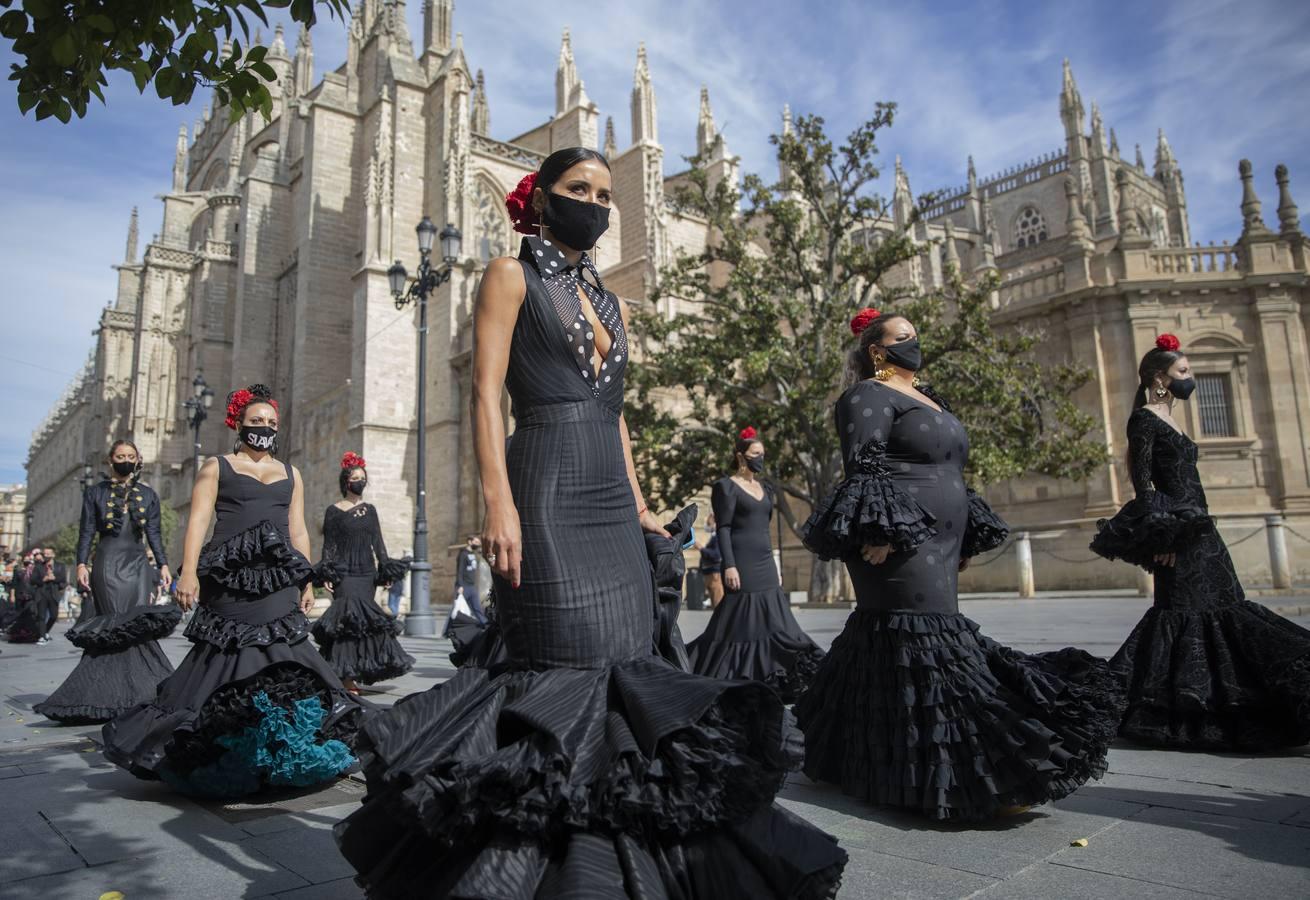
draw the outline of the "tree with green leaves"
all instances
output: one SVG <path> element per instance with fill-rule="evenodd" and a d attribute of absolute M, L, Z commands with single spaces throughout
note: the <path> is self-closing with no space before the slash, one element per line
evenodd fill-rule
<path fill-rule="evenodd" d="M 832 414 L 835 398 L 851 379 L 847 362 L 854 345 L 848 322 L 859 309 L 871 305 L 909 317 L 919 331 L 925 359 L 924 376 L 948 400 L 971 434 L 968 476 L 975 485 L 1031 473 L 1084 479 L 1106 458 L 1104 446 L 1089 436 L 1095 421 L 1069 399 L 1091 373 L 1072 365 L 1040 366 L 1032 356 L 1040 334 L 991 326 L 991 298 L 999 283 L 995 272 L 967 284 L 952 267 L 941 289 L 921 290 L 908 279 L 886 277 L 926 250 L 911 236 L 918 209 L 907 226 L 896 228 L 890 204 L 877 194 L 879 133 L 893 124 L 895 104 L 886 103 L 836 147 L 819 116 L 801 116 L 789 132 L 771 137 L 783 176 L 776 184 L 748 174 L 739 185 L 711 177 L 704 157 L 693 157 L 687 182 L 674 196 L 675 207 L 707 220 L 711 237 L 703 252 L 681 254 L 660 274 L 653 302 L 633 313 L 633 331 L 642 338 L 643 352 L 628 376 L 633 388 L 626 411 L 647 496 L 666 508 L 677 508 L 727 469 L 735 434 L 747 423 L 760 430 L 768 448 L 770 481 L 783 519 L 795 533 L 811 505 L 830 491 L 843 474 Z M 814 560 L 809 593 L 816 600 L 834 599 L 835 565 Z M 660 313 L 664 296 L 677 300 L 672 317 Z"/>
<path fill-rule="evenodd" d="M 80 0 L 0 0 L 0 35 L 13 41 L 14 52 L 22 61 L 12 64 L 11 81 L 17 82 L 18 108 L 24 114 L 33 109 L 38 120 L 53 117 L 66 124 L 73 114 L 84 118 L 92 95 L 104 103 L 103 89 L 109 69 L 130 71 L 141 93 L 153 82 L 157 95 L 179 106 L 189 102 L 197 86 L 213 87 L 220 103 L 228 105 L 233 121 L 249 110 L 259 110 L 266 118 L 271 115 L 272 97 L 267 84 L 276 81 L 276 72 L 264 59 L 268 48 L 250 45 L 250 16 L 267 25 L 266 9 L 288 9 L 293 21 L 312 28 L 317 19 L 317 5 L 327 6 L 331 17 L 345 19 L 349 12 L 349 0 Z M 222 42 L 234 38 L 229 54 L 223 52 Z"/>

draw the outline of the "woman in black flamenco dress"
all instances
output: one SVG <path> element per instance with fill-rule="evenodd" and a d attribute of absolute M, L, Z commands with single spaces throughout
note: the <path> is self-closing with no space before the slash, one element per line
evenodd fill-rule
<path fill-rule="evenodd" d="M 760 681 L 776 689 L 785 702 L 791 702 L 803 691 L 816 670 L 824 654 L 797 623 L 782 588 L 768 530 L 774 510 L 773 494 L 756 474 L 763 471 L 765 449 L 754 428 L 747 428 L 738 437 L 735 456 L 738 471 L 713 483 L 711 498 L 722 557 L 725 596 L 715 608 L 704 632 L 687 646 L 693 672 L 711 677 Z"/>
<path fill-rule="evenodd" d="M 1090 549 L 1110 559 L 1124 559 L 1154 573 L 1154 603 L 1110 662 L 1127 683 L 1129 706 L 1119 734 L 1139 743 L 1176 749 L 1261 750 L 1299 746 L 1310 742 L 1310 632 L 1246 598 L 1225 545 L 1209 513 L 1197 466 L 1198 447 L 1175 423 L 1170 413 L 1175 400 L 1186 400 L 1196 385 L 1177 338 L 1166 333 L 1140 362 L 1138 394 L 1127 426 L 1129 470 L 1136 495 L 1114 518 L 1102 521 Z"/>
<path fill-rule="evenodd" d="M 794 710 L 806 740 L 806 774 L 869 802 L 905 808 L 938 820 L 982 820 L 1065 796 L 1090 778 L 1101 776 L 1122 709 L 1122 695 L 1105 662 L 1073 648 L 1029 657 L 986 638 L 958 609 L 958 573 L 972 556 L 1001 545 L 1008 528 L 963 481 L 969 442 L 964 428 L 935 393 L 913 382 L 922 357 L 913 325 L 901 316 L 865 310 L 851 324 L 861 339 L 852 360 L 862 379 L 840 396 L 835 410 L 846 476 L 833 494 L 818 505 L 806 524 L 806 544 L 824 559 L 843 559 L 855 587 L 857 606 Z"/>
<path fill-rule="evenodd" d="M 545 209 L 543 236 L 524 240 L 519 259 L 492 260 L 480 286 L 475 319 L 474 398 L 475 433 L 487 514 L 482 546 L 494 571 L 497 613 L 507 660 L 491 669 L 466 665 L 442 685 L 404 699 L 365 726 L 361 756 L 369 787 L 364 806 L 336 827 L 337 841 L 371 897 L 418 898 L 725 898 L 831 897 L 846 857 L 831 839 L 771 802 L 797 749 L 787 741 L 783 709 L 775 695 L 760 683 L 718 681 L 679 671 L 656 655 L 652 638 L 656 605 L 642 532 L 662 530 L 639 497 L 622 413 L 623 377 L 630 350 L 617 299 L 602 288 L 591 260 L 573 247 L 592 248 L 609 215 L 609 166 L 596 151 L 575 148 L 556 152 L 507 201 L 520 229 L 531 230 L 533 210 Z M 510 392 L 517 429 L 505 454 L 501 387 Z"/>
<path fill-rule="evenodd" d="M 120 713 L 151 699 L 159 682 L 174 670 L 156 641 L 172 633 L 183 613 L 175 604 L 152 605 L 155 580 L 141 538 L 146 538 L 163 581 L 170 579 L 160 529 L 160 502 L 154 490 L 138 481 L 142 461 L 134 444 L 123 440 L 115 442 L 108 457 L 115 474 L 84 492 L 77 551 L 77 582 L 90 593 L 77 622 L 64 636 L 85 652 L 68 678 L 44 701 L 33 707 L 39 714 L 64 723 L 106 722 Z M 87 570 L 93 539 L 97 539 L 93 566 Z"/>
<path fill-rule="evenodd" d="M 344 690 L 337 676 L 313 648 L 305 612 L 313 603 L 300 474 L 293 467 L 274 458 L 278 411 L 266 387 L 256 385 L 229 396 L 228 425 L 239 430 L 240 441 L 234 453 L 205 461 L 198 475 L 192 496 L 177 594 L 180 606 L 196 610 L 184 633 L 194 645 L 174 673 L 161 683 L 153 700 L 115 717 L 103 730 L 105 757 L 144 779 L 161 779 L 179 791 L 206 796 L 236 797 L 271 787 L 306 787 L 330 780 L 356 763 L 350 747 L 367 706 Z M 201 548 L 212 515 L 217 515 L 212 538 Z"/>
<path fill-rule="evenodd" d="M 377 587 L 404 577 L 408 563 L 388 558 L 376 508 L 360 499 L 368 483 L 364 459 L 353 453 L 343 455 L 339 480 L 343 500 L 326 508 L 324 516 L 321 571 L 332 591 L 332 605 L 314 624 L 312 633 L 325 659 L 352 693 L 358 693 L 356 682 L 369 684 L 401 676 L 413 666 L 415 659 L 404 651 L 396 637 L 401 631 L 400 621 L 383 611 L 375 601 Z"/>

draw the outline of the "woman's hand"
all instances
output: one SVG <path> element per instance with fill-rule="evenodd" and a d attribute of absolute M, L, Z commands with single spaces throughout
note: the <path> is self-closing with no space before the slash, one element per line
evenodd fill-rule
<path fill-rule="evenodd" d="M 76 578 L 78 586 L 84 590 L 90 590 L 89 579 L 89 569 L 87 565 L 83 563 L 78 563 L 76 571 Z"/>
<path fill-rule="evenodd" d="M 1168 567 L 1174 567 L 1176 560 L 1176 553 L 1168 553 L 1156 554 L 1154 560 L 1157 565 Z"/>
<path fill-rule="evenodd" d="M 167 565 L 164 565 L 159 568 L 160 582 L 161 587 L 166 591 L 171 583 L 171 573 Z"/>
<path fill-rule="evenodd" d="M 510 582 L 512 587 L 519 588 L 521 579 L 522 542 L 520 521 L 516 509 L 511 505 L 504 508 L 489 509 L 481 538 L 484 555 L 495 574 Z"/>
<path fill-rule="evenodd" d="M 661 525 L 653 513 L 648 509 L 644 509 L 639 516 L 639 522 L 643 532 L 659 535 L 666 537 L 671 537 L 667 530 Z"/>
<path fill-rule="evenodd" d="M 868 564 L 876 566 L 885 562 L 891 551 L 890 545 L 865 545 L 861 551 L 861 556 Z"/>
<path fill-rule="evenodd" d="M 725 569 L 723 573 L 723 578 L 725 587 L 728 591 L 735 592 L 739 591 L 741 587 L 741 581 L 738 568 L 734 566 Z"/>
<path fill-rule="evenodd" d="M 300 607 L 301 611 L 306 615 L 310 612 L 314 605 L 316 600 L 312 586 L 306 585 L 302 592 Z"/>
<path fill-rule="evenodd" d="M 184 573 L 179 577 L 176 589 L 176 598 L 179 605 L 184 611 L 189 611 L 197 601 L 199 585 L 195 575 L 188 573 Z"/>

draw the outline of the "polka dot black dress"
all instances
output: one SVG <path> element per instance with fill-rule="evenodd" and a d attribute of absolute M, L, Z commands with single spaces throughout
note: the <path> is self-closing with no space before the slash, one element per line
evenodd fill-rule
<path fill-rule="evenodd" d="M 856 589 L 857 607 L 794 710 L 806 738 L 806 774 L 871 802 L 909 808 L 935 819 L 984 820 L 1005 808 L 1061 798 L 1105 771 L 1106 753 L 1123 709 L 1123 698 L 1106 662 L 1074 648 L 1029 657 L 982 636 L 977 625 L 959 613 L 957 588 L 960 560 L 1002 544 L 1007 527 L 962 480 L 969 442 L 963 426 L 939 400 L 937 408 L 876 381 L 864 381 L 842 394 L 835 409 L 847 475 L 834 494 L 818 505 L 805 527 L 807 545 L 822 557 L 843 559 Z M 883 564 L 869 565 L 858 553 L 864 545 L 891 545 L 892 551 Z"/>

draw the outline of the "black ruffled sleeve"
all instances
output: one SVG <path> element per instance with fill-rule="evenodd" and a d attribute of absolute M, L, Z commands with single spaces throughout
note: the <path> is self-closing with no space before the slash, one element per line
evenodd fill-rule
<path fill-rule="evenodd" d="M 1121 559 L 1150 571 L 1155 571 L 1155 555 L 1173 552 L 1210 525 L 1209 513 L 1201 505 L 1177 501 L 1165 493 L 1153 489 L 1152 462 L 1154 443 L 1160 427 L 1169 427 L 1148 411 L 1139 409 L 1130 418 L 1128 426 L 1128 457 L 1129 471 L 1137 496 L 1126 504 L 1114 517 L 1097 521 L 1098 530 L 1090 545 L 1093 552 L 1107 559 Z"/>
<path fill-rule="evenodd" d="M 871 385 L 861 383 L 839 398 L 836 413 L 838 429 L 842 444 L 846 476 L 831 493 L 816 505 L 802 529 L 803 541 L 809 549 L 825 560 L 855 558 L 864 546 L 890 545 L 895 553 L 913 549 L 936 534 L 935 517 L 898 485 L 886 463 L 887 441 L 895 424 L 895 408 L 878 400 Z"/>
<path fill-rule="evenodd" d="M 377 561 L 377 574 L 374 582 L 379 586 L 388 586 L 405 577 L 413 560 L 409 557 L 394 559 L 389 557 L 380 526 L 380 520 L 374 507 L 370 508 L 369 522 L 373 551 Z"/>
<path fill-rule="evenodd" d="M 982 497 L 971 489 L 966 489 L 968 501 L 968 519 L 961 549 L 961 557 L 967 559 L 1001 546 L 1009 535 L 1008 525 L 991 508 Z"/>
<path fill-rule="evenodd" d="M 90 556 L 91 546 L 97 530 L 97 505 L 102 495 L 101 485 L 94 485 L 85 492 L 83 497 L 76 557 L 76 564 L 88 564 Z"/>

